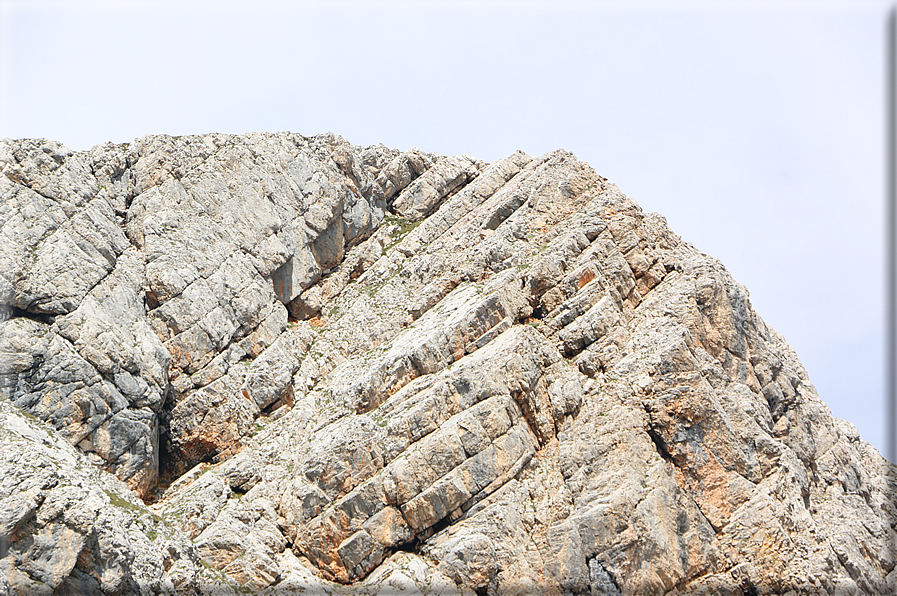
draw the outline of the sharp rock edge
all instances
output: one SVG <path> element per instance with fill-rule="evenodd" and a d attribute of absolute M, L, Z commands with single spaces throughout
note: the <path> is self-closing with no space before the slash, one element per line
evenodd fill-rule
<path fill-rule="evenodd" d="M 144 137 L 126 145 L 104 144 L 82 153 L 45 139 L 0 142 L 0 434 L 0 595 L 37 594 L 663 594 L 896 594 L 894 469 L 848 423 L 832 418 L 791 348 L 754 313 L 746 290 L 716 261 L 686 243 L 573 155 L 559 150 L 535 159 L 519 151 L 490 165 L 475 158 L 351 145 L 339 136 L 276 134 Z"/>

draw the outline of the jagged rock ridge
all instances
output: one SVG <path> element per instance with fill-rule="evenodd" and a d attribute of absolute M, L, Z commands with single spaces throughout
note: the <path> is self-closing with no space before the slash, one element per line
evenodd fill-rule
<path fill-rule="evenodd" d="M 646 213 L 590 167 L 562 150 L 535 159 L 519 151 L 490 165 L 474 158 L 351 145 L 338 136 L 279 134 L 146 137 L 77 154 L 46 140 L 4 141 L 0 147 L 0 371 L 2 432 L 0 498 L 0 594 L 262 593 L 667 594 L 886 594 L 896 592 L 894 469 L 848 423 L 832 418 L 790 347 L 753 312 L 746 291 L 715 261 L 672 234 L 661 216 Z"/>

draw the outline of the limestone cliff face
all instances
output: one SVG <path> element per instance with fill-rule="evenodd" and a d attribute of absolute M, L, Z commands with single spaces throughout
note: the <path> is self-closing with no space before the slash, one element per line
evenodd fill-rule
<path fill-rule="evenodd" d="M 0 391 L 0 594 L 304 593 L 356 594 L 897 594 L 895 468 L 824 406 L 793 351 L 752 309 L 747 293 L 722 266 L 673 234 L 660 215 L 646 213 L 590 167 L 562 150 L 534 159 L 521 151 L 489 165 L 474 158 L 350 145 L 340 137 L 281 134 L 145 138 L 77 153 L 43 139 L 0 142 Z"/>

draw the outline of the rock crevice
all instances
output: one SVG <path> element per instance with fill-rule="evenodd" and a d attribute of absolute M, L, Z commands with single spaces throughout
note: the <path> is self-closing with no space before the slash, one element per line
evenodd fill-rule
<path fill-rule="evenodd" d="M 0 457 L 0 593 L 275 593 L 640 594 L 883 594 L 897 592 L 895 469 L 845 422 L 833 419 L 788 343 L 756 315 L 746 292 L 719 262 L 697 251 L 570 153 L 559 150 L 534 159 L 520 151 L 488 165 L 474 158 L 352 145 L 337 135 L 147 136 L 129 145 L 104 144 L 81 154 L 44 139 L 0 142 L 0 431 L 4 436 Z"/>

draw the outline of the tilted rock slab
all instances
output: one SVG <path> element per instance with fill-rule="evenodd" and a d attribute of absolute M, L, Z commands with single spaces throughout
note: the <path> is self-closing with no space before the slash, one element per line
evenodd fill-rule
<path fill-rule="evenodd" d="M 0 368 L 3 480 L 0 484 L 0 594 L 102 593 L 559 594 L 888 594 L 897 592 L 895 468 L 824 406 L 793 351 L 752 309 L 747 293 L 718 262 L 691 247 L 573 155 L 560 150 L 535 159 L 519 151 L 490 165 L 472 158 L 351 145 L 339 137 L 276 134 L 141 138 L 130 145 L 101 145 L 81 154 L 41 139 L 0 144 Z M 152 501 L 149 510 L 125 487 Z"/>

